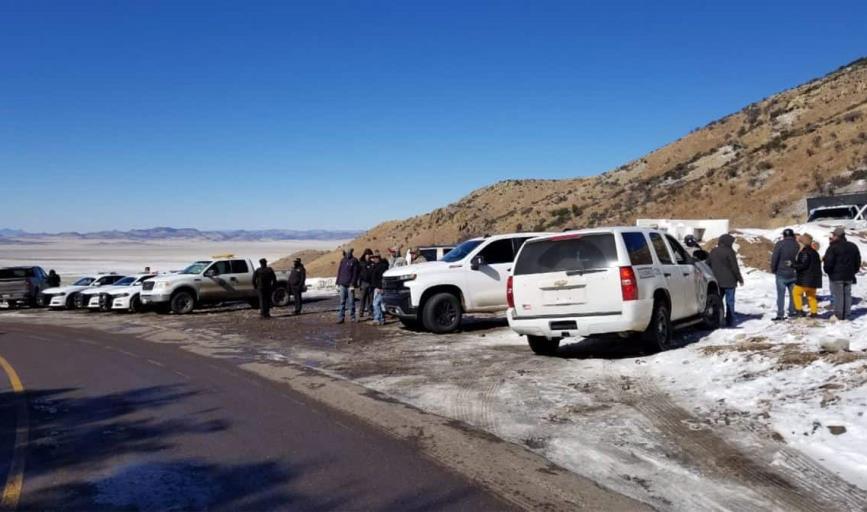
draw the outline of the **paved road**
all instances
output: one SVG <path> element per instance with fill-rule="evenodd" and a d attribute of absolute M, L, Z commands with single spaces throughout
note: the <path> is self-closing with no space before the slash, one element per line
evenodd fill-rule
<path fill-rule="evenodd" d="M 323 407 L 279 385 L 239 370 L 232 363 L 197 356 L 172 346 L 141 341 L 130 337 L 55 327 L 0 324 L 0 354 L 21 377 L 27 402 L 26 461 L 19 510 L 85 510 L 122 508 L 144 510 L 189 509 L 231 510 L 246 509 L 370 509 L 413 510 L 420 509 L 501 510 L 510 506 L 435 463 L 419 456 L 411 443 L 397 441 L 356 420 Z M 21 421 L 20 394 L 13 393 L 8 377 L 0 372 L 0 487 L 15 465 L 16 423 Z"/>

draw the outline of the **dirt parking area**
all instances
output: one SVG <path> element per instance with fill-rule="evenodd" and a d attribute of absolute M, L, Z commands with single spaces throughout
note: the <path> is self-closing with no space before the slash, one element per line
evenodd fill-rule
<path fill-rule="evenodd" d="M 381 328 L 365 322 L 336 325 L 336 298 L 326 295 L 309 301 L 300 317 L 278 308 L 271 320 L 260 320 L 257 311 L 241 305 L 206 309 L 184 316 L 149 313 L 137 315 L 78 312 L 21 311 L 0 313 L 0 321 L 28 319 L 137 334 L 150 333 L 152 338 L 189 347 L 207 346 L 213 354 L 245 364 L 297 365 L 364 386 L 382 400 L 397 401 L 446 418 L 462 428 L 473 429 L 532 450 L 556 465 L 661 510 L 862 510 L 867 494 L 779 440 L 781 436 L 766 428 L 760 419 L 722 406 L 709 411 L 670 396 L 665 380 L 648 370 L 656 358 L 623 341 L 587 340 L 563 346 L 558 357 L 535 357 L 523 339 L 512 333 L 501 318 L 469 318 L 461 333 L 438 335 L 408 331 L 393 321 Z M 684 345 L 700 340 L 703 333 L 690 332 L 680 337 Z"/>

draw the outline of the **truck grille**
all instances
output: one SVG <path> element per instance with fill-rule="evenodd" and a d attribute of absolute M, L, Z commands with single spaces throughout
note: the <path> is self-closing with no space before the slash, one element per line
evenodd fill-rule
<path fill-rule="evenodd" d="M 393 292 L 407 289 L 404 285 L 404 281 L 396 277 L 383 277 L 383 290 Z"/>
<path fill-rule="evenodd" d="M 149 281 L 145 281 L 147 282 L 144 282 L 142 287 L 143 291 L 149 291 L 153 289 L 155 283 Z"/>

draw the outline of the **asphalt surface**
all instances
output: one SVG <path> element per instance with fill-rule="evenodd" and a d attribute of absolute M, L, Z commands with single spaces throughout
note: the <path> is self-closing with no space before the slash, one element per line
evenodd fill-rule
<path fill-rule="evenodd" d="M 199 510 L 337 510 L 505 510 L 511 505 L 419 454 L 412 443 L 392 438 L 351 417 L 325 407 L 281 385 L 245 372 L 228 362 L 202 357 L 169 345 L 147 342 L 128 336 L 39 325 L 0 325 L 0 354 L 15 369 L 23 384 L 28 413 L 23 484 L 18 510 Z M 21 395 L 12 392 L 7 375 L 0 375 L 0 487 L 6 482 L 13 459 Z"/>

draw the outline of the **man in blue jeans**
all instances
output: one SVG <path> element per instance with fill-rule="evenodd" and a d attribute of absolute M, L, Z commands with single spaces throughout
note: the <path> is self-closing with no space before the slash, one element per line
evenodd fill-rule
<path fill-rule="evenodd" d="M 338 288 L 340 303 L 338 314 L 338 324 L 344 323 L 347 306 L 350 313 L 350 318 L 352 322 L 356 321 L 355 301 L 354 292 L 357 285 L 359 274 L 359 262 L 353 255 L 353 249 L 350 248 L 348 251 L 344 251 L 344 255 L 339 264 L 336 282 Z"/>
<path fill-rule="evenodd" d="M 770 271 L 775 275 L 776 283 L 777 314 L 772 321 L 780 321 L 785 319 L 784 313 L 785 299 L 788 292 L 789 299 L 788 316 L 791 318 L 795 316 L 795 310 L 793 302 L 793 289 L 796 279 L 796 272 L 792 265 L 800 250 L 799 245 L 795 238 L 795 232 L 788 228 L 783 231 L 783 239 L 776 243 L 770 261 Z"/>
<path fill-rule="evenodd" d="M 371 281 L 370 285 L 373 289 L 373 323 L 376 325 L 384 325 L 384 318 L 382 306 L 383 284 L 383 275 L 389 268 L 389 263 L 381 258 L 380 254 L 374 254 L 372 258 L 373 266 L 371 272 Z"/>
<path fill-rule="evenodd" d="M 734 238 L 731 234 L 724 234 L 719 238 L 718 246 L 711 251 L 708 259 L 708 263 L 713 271 L 715 277 L 725 299 L 725 318 L 727 327 L 732 327 L 736 324 L 735 313 L 735 290 L 738 285 L 743 286 L 744 282 L 739 266 L 736 253 L 733 248 Z"/>

